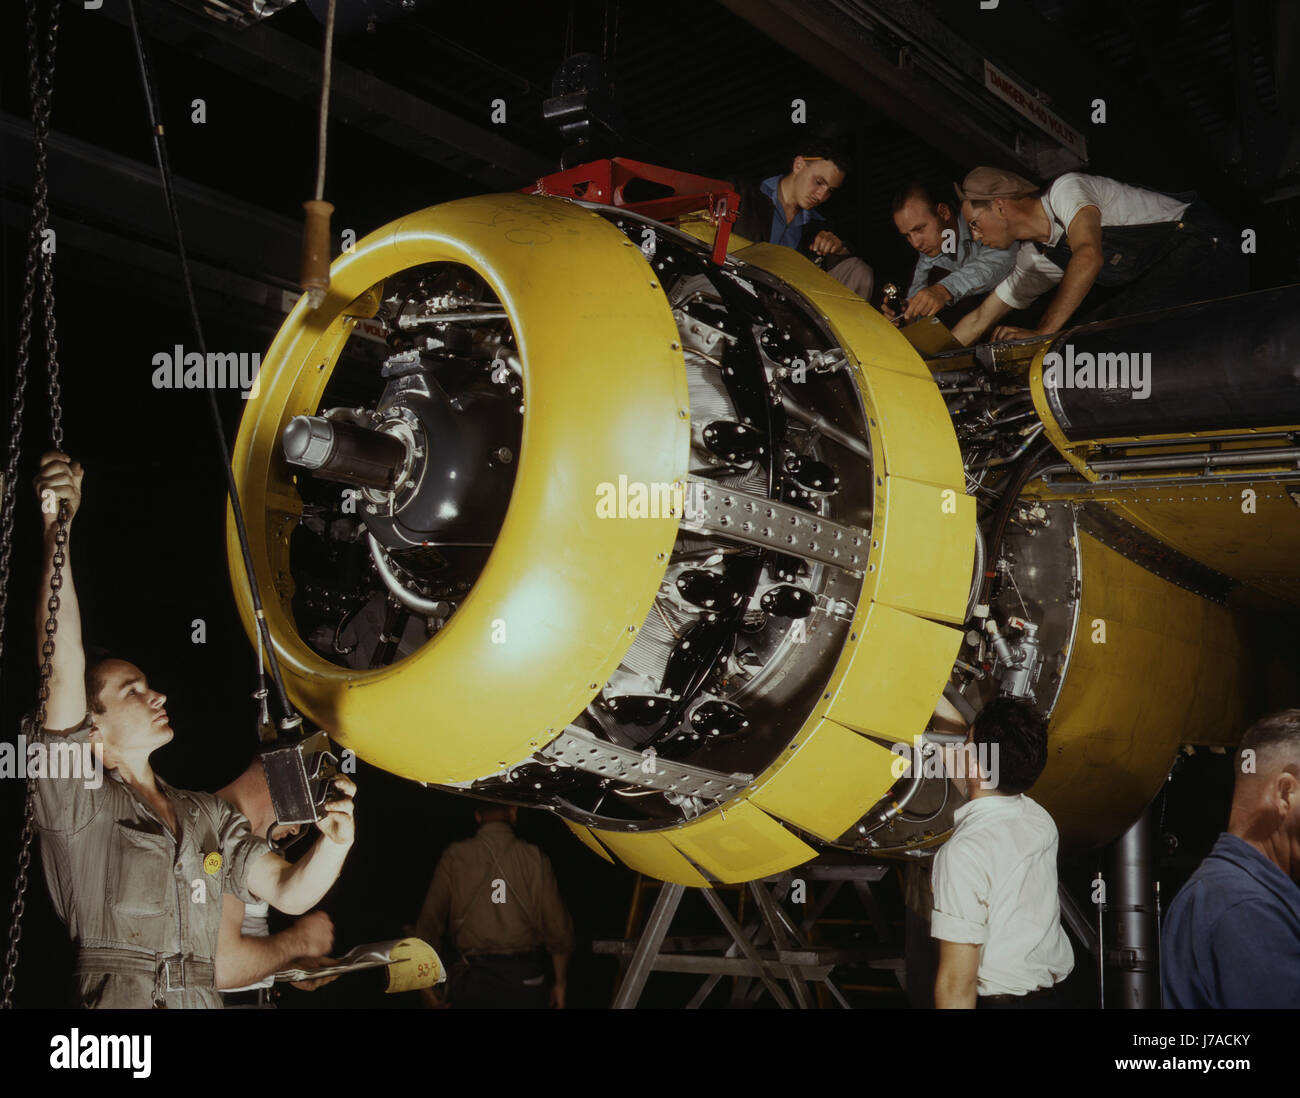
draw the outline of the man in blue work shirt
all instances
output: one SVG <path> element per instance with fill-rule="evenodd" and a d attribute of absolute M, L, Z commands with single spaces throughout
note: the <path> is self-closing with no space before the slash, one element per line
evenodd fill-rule
<path fill-rule="evenodd" d="M 895 226 L 918 256 L 903 310 L 897 314 L 886 305 L 883 309 L 885 315 L 902 323 L 936 315 L 943 309 L 949 326 L 971 309 L 1009 273 L 1015 262 L 1015 250 L 991 248 L 974 240 L 967 224 L 949 202 L 936 201 L 935 192 L 922 180 L 913 180 L 904 185 L 894 196 L 891 210 Z"/>
<path fill-rule="evenodd" d="M 768 242 L 796 249 L 824 267 L 831 276 L 864 299 L 870 299 L 873 286 L 873 269 L 860 258 L 853 256 L 850 248 L 816 208 L 840 188 L 852 166 L 846 149 L 831 141 L 810 141 L 803 146 L 804 151 L 794 157 L 790 171 L 784 175 L 774 175 L 757 184 L 740 180 L 732 180 L 741 201 L 733 232 L 751 242 Z"/>
<path fill-rule="evenodd" d="M 1237 770 L 1228 828 L 1170 905 L 1163 929 L 1162 976 L 1165 1006 L 1181 1008 L 1300 1008 L 1300 836 L 1300 709 L 1288 709 L 1261 719 L 1246 732 L 1236 756 Z"/>

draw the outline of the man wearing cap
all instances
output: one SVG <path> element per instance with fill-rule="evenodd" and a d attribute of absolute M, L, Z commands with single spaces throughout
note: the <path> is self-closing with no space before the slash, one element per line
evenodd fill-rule
<path fill-rule="evenodd" d="M 911 180 L 895 194 L 892 203 L 893 220 L 899 232 L 918 255 L 905 306 L 897 315 L 886 305 L 882 309 L 886 316 L 903 323 L 947 311 L 951 322 L 977 305 L 979 296 L 993 289 L 1010 271 L 1016 258 L 1012 250 L 990 248 L 974 240 L 967 225 L 950 202 L 937 201 L 935 191 L 923 180 Z M 960 313 L 953 307 L 963 305 Z"/>
<path fill-rule="evenodd" d="M 752 242 L 768 242 L 794 248 L 823 266 L 832 277 L 866 300 L 871 296 L 874 278 L 871 266 L 852 254 L 850 248 L 816 209 L 840 188 L 852 166 L 847 151 L 834 142 L 816 141 L 805 144 L 803 153 L 794 157 L 791 169 L 785 176 L 774 175 L 757 184 L 740 180 L 732 180 L 741 201 L 734 233 Z"/>
<path fill-rule="evenodd" d="M 1094 286 L 1119 288 L 1119 292 L 1088 319 L 1135 314 L 1241 292 L 1246 289 L 1245 261 L 1230 227 L 1193 194 L 1167 195 L 1102 177 L 1073 172 L 1062 174 L 1043 191 L 1015 173 L 979 166 L 955 189 L 975 239 L 995 249 L 1021 242 L 1013 269 L 981 305 L 954 328 L 954 337 L 966 344 L 973 343 L 1011 309 L 1024 308 L 1055 286 L 1057 290 L 1036 328 L 994 327 L 993 339 L 1029 338 L 1054 333 L 1066 325 Z"/>

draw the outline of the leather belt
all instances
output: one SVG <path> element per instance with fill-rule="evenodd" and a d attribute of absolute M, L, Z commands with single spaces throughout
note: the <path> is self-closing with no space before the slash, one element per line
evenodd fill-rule
<path fill-rule="evenodd" d="M 979 1001 L 992 1004 L 1004 1004 L 1052 997 L 1055 993 L 1055 984 L 1019 995 L 1007 993 L 978 997 Z"/>
<path fill-rule="evenodd" d="M 534 950 L 504 953 L 480 951 L 463 952 L 462 956 L 467 960 L 488 960 L 507 961 L 540 960 L 546 955 L 542 949 L 538 948 Z"/>

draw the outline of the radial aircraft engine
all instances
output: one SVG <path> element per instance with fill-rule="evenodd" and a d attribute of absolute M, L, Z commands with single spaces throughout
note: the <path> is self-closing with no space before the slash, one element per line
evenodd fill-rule
<path fill-rule="evenodd" d="M 332 265 L 330 294 L 314 312 L 301 300 L 272 342 L 233 455 L 267 619 L 293 700 L 341 744 L 372 764 L 431 786 L 555 812 L 597 854 L 664 880 L 699 886 L 759 878 L 801 864 L 829 845 L 875 856 L 926 857 L 949 830 L 957 796 L 929 750 L 931 717 L 942 695 L 967 718 L 998 694 L 1025 698 L 1049 719 L 1049 765 L 1036 790 L 1071 844 L 1103 844 L 1123 832 L 1162 786 L 1181 744 L 1231 745 L 1250 717 L 1283 698 L 1295 654 L 1298 535 L 1297 295 L 1294 288 L 1067 332 L 1051 339 L 923 355 L 873 308 L 790 249 L 733 238 L 724 263 L 711 261 L 714 228 L 698 218 L 670 227 L 631 209 L 533 194 L 472 197 L 416 212 L 372 233 Z M 1120 388 L 1071 387 L 1043 363 L 1052 354 L 1152 352 L 1149 399 Z M 251 635 L 251 600 L 235 585 Z"/>

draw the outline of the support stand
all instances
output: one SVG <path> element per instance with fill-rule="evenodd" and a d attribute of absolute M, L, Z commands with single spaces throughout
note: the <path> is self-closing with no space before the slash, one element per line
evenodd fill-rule
<path fill-rule="evenodd" d="M 782 874 L 731 888 L 739 892 L 739 917 L 723 901 L 728 886 L 698 890 L 726 934 L 670 937 L 669 932 L 688 889 L 680 884 L 663 884 L 639 937 L 626 939 L 593 942 L 593 951 L 627 958 L 627 967 L 612 1006 L 622 1010 L 637 1006 L 651 971 L 704 974 L 705 978 L 687 1004 L 688 1009 L 700 1008 L 726 976 L 734 979 L 731 1006 L 752 1006 L 767 993 L 782 1009 L 813 1009 L 821 1001 L 847 1008 L 851 1005 L 831 975 L 837 966 L 864 966 L 902 973 L 901 943 L 871 886 L 885 875 L 887 867 L 867 864 L 819 864 L 815 862 Z M 828 907 L 846 884 L 852 886 L 869 918 L 861 922 L 873 928 L 875 943 L 845 947 L 812 944 L 813 931 Z M 785 902 L 797 890 L 804 904 Z M 747 898 L 753 907 L 751 917 L 744 917 Z"/>

